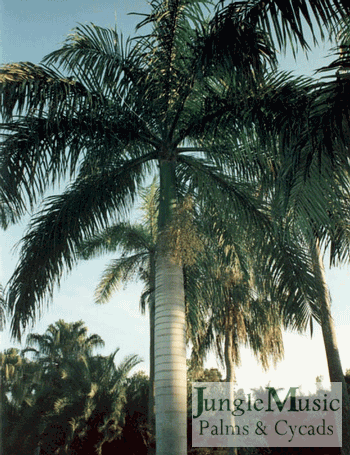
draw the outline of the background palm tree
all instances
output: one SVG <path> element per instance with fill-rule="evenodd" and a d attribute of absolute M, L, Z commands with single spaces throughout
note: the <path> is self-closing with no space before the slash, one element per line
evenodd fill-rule
<path fill-rule="evenodd" d="M 31 395 L 23 395 L 20 406 L 20 410 L 17 422 L 10 434 L 9 441 L 10 447 L 15 445 L 22 440 L 23 450 L 30 450 L 28 445 L 35 443 L 37 447 L 41 436 L 51 424 L 45 427 L 45 421 L 62 398 L 62 377 L 65 366 L 69 360 L 73 362 L 81 361 L 87 355 L 91 354 L 94 348 L 104 346 L 103 340 L 97 335 L 87 336 L 87 329 L 82 321 L 74 323 L 67 323 L 60 319 L 55 324 L 51 324 L 43 335 L 37 334 L 29 334 L 27 338 L 27 346 L 20 358 L 25 366 L 29 362 L 23 355 L 29 352 L 34 353 L 34 362 L 29 363 L 34 366 L 35 375 L 29 383 Z M 61 436 L 55 441 L 58 445 L 62 442 L 61 438 L 68 430 L 69 426 L 68 419 L 63 426 L 54 420 L 50 435 L 54 439 L 54 432 L 61 432 Z M 18 384 L 20 389 L 26 390 L 25 384 L 22 379 Z M 75 391 L 79 397 L 81 393 L 78 386 Z M 23 441 L 22 434 L 28 435 Z M 29 421 L 31 426 L 30 431 L 28 427 Z M 25 402 L 26 406 L 21 404 Z M 66 431 L 62 432 L 64 427 Z"/>
<path fill-rule="evenodd" d="M 344 40 L 339 42 L 340 48 L 334 49 L 338 57 L 328 67 L 320 69 L 327 74 L 320 82 L 310 87 L 309 92 L 299 96 L 299 106 L 289 106 L 288 120 L 282 122 L 286 125 L 292 125 L 297 134 L 284 139 L 283 144 L 282 163 L 278 172 L 280 185 L 274 198 L 275 212 L 283 228 L 285 237 L 292 237 L 298 241 L 309 257 L 311 267 L 320 282 L 318 293 L 314 298 L 319 307 L 319 315 L 317 319 L 321 326 L 330 379 L 333 382 L 342 382 L 344 415 L 343 422 L 344 453 L 350 450 L 350 404 L 337 344 L 335 328 L 331 313 L 331 301 L 324 274 L 323 255 L 328 251 L 332 266 L 348 262 L 350 250 L 349 235 L 349 180 L 350 174 L 349 159 L 349 110 L 347 99 L 350 87 L 346 69 L 348 65 L 346 51 L 347 47 L 345 22 L 339 21 L 337 29 L 342 31 L 337 37 Z M 303 113 L 299 110 L 302 104 L 305 108 Z M 325 232 L 325 225 L 331 227 Z M 319 210 L 322 205 L 326 210 Z"/>
<path fill-rule="evenodd" d="M 75 419 L 79 410 L 84 405 L 78 401 L 85 399 L 84 392 L 89 393 L 90 389 L 83 383 L 84 367 L 87 357 L 92 356 L 93 349 L 104 346 L 104 342 L 100 336 L 95 334 L 88 336 L 88 329 L 81 320 L 74 323 L 67 323 L 62 319 L 53 324 L 51 323 L 43 335 L 32 333 L 27 336 L 26 347 L 23 352 L 24 354 L 29 352 L 34 354 L 34 359 L 41 370 L 41 378 L 40 385 L 36 386 L 35 404 L 26 414 L 25 418 L 21 422 L 24 426 L 28 421 L 37 423 L 36 428 L 41 437 L 40 443 L 44 447 L 49 446 L 49 451 L 62 450 L 64 454 L 70 443 L 74 433 L 70 419 Z M 16 431 L 21 431 L 20 424 Z"/>
<path fill-rule="evenodd" d="M 100 336 L 96 334 L 87 337 L 88 330 L 83 321 L 78 321 L 74 323 L 67 323 L 61 319 L 54 324 L 50 324 L 46 331 L 43 335 L 31 333 L 27 336 L 26 344 L 27 346 L 24 352 L 33 352 L 37 360 L 45 367 L 50 366 L 58 366 L 70 357 L 76 359 L 82 356 L 90 354 L 96 348 L 104 346 L 104 342 Z"/>
<path fill-rule="evenodd" d="M 115 253 L 119 250 L 120 258 L 113 260 L 104 271 L 100 282 L 97 287 L 95 295 L 96 303 L 105 303 L 111 298 L 113 293 L 122 284 L 136 278 L 141 280 L 145 286 L 140 298 L 141 311 L 144 312 L 147 304 L 149 308 L 150 332 L 150 361 L 148 419 L 148 423 L 150 427 L 154 426 L 154 328 L 155 306 L 155 280 L 156 246 L 158 210 L 158 186 L 154 180 L 151 185 L 140 191 L 142 216 L 142 224 L 119 223 L 83 242 L 79 249 L 79 255 L 86 260 L 109 252 Z"/>
<path fill-rule="evenodd" d="M 31 432 L 18 434 L 18 436 L 14 441 L 12 438 L 12 431 L 21 419 L 23 414 L 33 404 L 33 392 L 40 379 L 40 370 L 36 364 L 26 359 L 18 349 L 10 348 L 0 354 L 1 394 L 1 407 L 3 423 L 3 453 L 33 453 L 38 441 L 35 435 Z"/>
<path fill-rule="evenodd" d="M 139 363 L 137 356 L 127 356 L 117 367 L 114 360 L 118 350 L 108 356 L 92 355 L 92 348 L 101 345 L 101 338 L 96 335 L 87 336 L 87 330 L 81 321 L 69 324 L 61 320 L 49 327 L 44 335 L 35 334 L 35 344 L 32 337 L 28 337 L 31 343 L 36 345 L 38 349 L 29 348 L 21 353 L 14 349 L 1 355 L 0 359 L 3 365 L 7 364 L 5 382 L 9 396 L 7 407 L 6 453 L 33 453 L 35 448 L 39 446 L 41 454 L 65 454 L 75 451 L 92 454 L 100 453 L 103 445 L 120 437 L 123 431 L 126 408 L 126 390 L 128 386 L 127 377 L 133 367 Z M 35 353 L 34 361 L 30 361 L 24 356 L 30 351 Z M 59 341 L 56 335 L 59 331 L 62 335 Z M 71 336 L 67 336 L 71 327 Z"/>
<path fill-rule="evenodd" d="M 186 414 L 185 313 L 182 265 L 172 260 L 163 232 L 170 229 L 178 201 L 178 190 L 195 192 L 218 207 L 223 206 L 247 219 L 260 219 L 249 197 L 245 196 L 242 186 L 235 185 L 235 174 L 224 173 L 229 155 L 227 148 L 213 147 L 216 137 L 227 134 L 227 138 L 238 144 L 243 126 L 255 126 L 245 113 L 242 104 L 259 85 L 259 75 L 267 60 L 274 61 L 274 53 L 267 35 L 273 29 L 281 46 L 291 37 L 305 45 L 300 20 L 301 13 L 312 30 L 307 1 L 297 3 L 273 1 L 241 2 L 239 9 L 233 4 L 207 24 L 197 1 L 152 1 L 153 12 L 142 22 L 152 26 L 152 34 L 128 42 L 125 50 L 116 32 L 93 26 L 80 26 L 67 40 L 61 49 L 47 56 L 45 62 L 52 67 L 55 63 L 68 73 L 68 77 L 42 65 L 15 64 L 4 67 L 1 77 L 1 99 L 4 136 L 1 174 L 4 191 L 11 190 L 21 200 L 25 194 L 33 204 L 50 183 L 69 173 L 75 179 L 66 192 L 47 201 L 42 212 L 34 218 L 30 230 L 24 239 L 20 263 L 12 278 L 8 296 L 9 307 L 13 315 L 12 332 L 18 337 L 30 318 L 35 317 L 45 295 L 52 294 L 54 283 L 59 281 L 64 267 L 72 268 L 75 261 L 75 246 L 109 222 L 111 217 L 124 213 L 134 199 L 143 177 L 157 164 L 160 178 L 159 226 L 157 244 L 156 289 L 156 341 L 157 351 L 156 382 L 158 453 L 184 453 L 186 449 Z M 312 1 L 311 8 L 317 23 L 331 26 L 339 15 L 344 15 L 349 8 L 346 1 Z M 227 47 L 227 35 L 235 43 Z M 18 120 L 12 116 L 20 113 Z"/>
<path fill-rule="evenodd" d="M 309 262 L 309 269 L 320 284 L 311 298 L 317 305 L 314 317 L 321 325 L 329 372 L 330 380 L 334 382 L 341 382 L 343 387 L 343 453 L 350 451 L 350 416 L 349 411 L 350 405 L 337 345 L 335 330 L 331 315 L 330 298 L 325 279 L 322 257 L 321 244 L 330 254 L 331 265 L 349 260 L 349 196 L 348 129 L 349 110 L 344 104 L 343 97 L 344 83 L 329 78 L 321 83 L 311 85 L 303 95 L 301 91 L 296 97 L 299 101 L 293 105 L 294 101 L 289 105 L 285 120 L 278 119 L 278 129 L 282 123 L 286 127 L 293 128 L 295 134 L 291 135 L 280 134 L 282 146 L 279 163 L 276 161 L 277 186 L 272 197 L 272 214 L 288 244 L 299 245 L 298 250 Z M 312 318 L 310 321 L 312 334 Z"/>
<path fill-rule="evenodd" d="M 88 354 L 77 360 L 68 359 L 61 371 L 61 378 L 62 389 L 56 399 L 53 407 L 45 416 L 45 428 L 42 433 L 41 444 L 46 448 L 44 453 L 52 453 L 52 449 L 55 444 L 54 439 L 50 433 L 50 429 L 55 428 L 55 435 L 58 427 L 63 437 L 56 443 L 64 453 L 68 453 L 71 448 L 79 449 L 83 453 L 100 454 L 105 443 L 112 441 L 121 436 L 124 423 L 127 381 L 127 376 L 133 367 L 141 361 L 135 356 L 128 356 L 116 366 L 115 357 L 119 349 L 109 356 L 92 356 Z M 45 397 L 45 391 L 42 391 L 43 395 L 38 397 Z"/>
<path fill-rule="evenodd" d="M 266 277 L 259 280 L 255 278 L 260 272 L 254 263 L 255 254 L 261 254 L 248 247 L 248 241 L 243 232 L 235 225 L 233 217 L 219 222 L 218 215 L 212 216 L 204 211 L 201 221 L 204 245 L 204 251 L 193 266 L 185 270 L 189 337 L 193 343 L 192 356 L 199 361 L 213 346 L 226 369 L 226 382 L 235 382 L 235 366 L 240 364 L 240 345 L 249 346 L 265 368 L 268 368 L 269 358 L 276 362 L 283 357 L 283 346 L 281 329 L 284 325 L 282 317 L 283 298 L 275 302 L 270 300 Z M 223 225 L 230 225 L 230 229 L 222 229 Z"/>

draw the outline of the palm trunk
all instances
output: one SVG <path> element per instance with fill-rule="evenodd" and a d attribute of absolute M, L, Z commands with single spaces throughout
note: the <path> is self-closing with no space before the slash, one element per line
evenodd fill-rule
<path fill-rule="evenodd" d="M 186 366 L 185 313 L 183 274 L 182 266 L 174 262 L 165 242 L 158 242 L 158 247 L 156 265 L 155 321 L 155 399 L 156 421 L 156 455 L 185 455 L 187 451 L 187 399 Z M 176 203 L 175 162 L 161 161 L 160 166 L 160 191 L 159 228 L 160 240 L 163 231 L 169 220 L 171 220 L 172 211 Z"/>
<path fill-rule="evenodd" d="M 234 353 L 233 348 L 233 342 L 231 322 L 230 320 L 227 321 L 228 327 L 226 328 L 225 337 L 224 354 L 226 373 L 226 377 L 225 382 L 232 384 L 232 390 L 230 387 L 230 401 L 232 402 L 234 399 L 234 393 L 233 386 L 236 380 L 234 359 L 233 356 Z M 228 455 L 237 455 L 237 447 L 229 447 L 228 451 Z M 233 416 L 231 416 L 231 423 L 234 427 L 235 422 Z"/>
<path fill-rule="evenodd" d="M 226 329 L 225 338 L 224 354 L 226 373 L 226 377 L 225 382 L 227 382 L 234 383 L 236 379 L 235 372 L 235 368 L 233 356 L 233 345 L 232 332 L 231 334 L 232 328 L 228 328 Z"/>
<path fill-rule="evenodd" d="M 155 258 L 153 253 L 150 258 L 150 274 L 151 286 L 153 290 L 150 300 L 150 306 L 149 310 L 150 316 L 150 364 L 149 387 L 148 410 L 148 426 L 153 429 L 155 424 L 154 398 L 154 363 L 155 359 L 154 350 L 154 335 L 155 313 L 155 295 L 154 291 L 155 287 Z"/>
<path fill-rule="evenodd" d="M 318 241 L 317 239 L 311 249 L 314 271 L 316 275 L 322 283 L 322 292 L 320 298 L 321 321 L 321 325 L 328 367 L 330 380 L 332 382 L 338 382 L 342 383 L 342 387 L 343 439 L 342 455 L 346 455 L 350 454 L 350 403 L 340 358 L 333 319 L 331 315 L 331 304 L 329 291 L 326 282 L 324 266 L 322 259 Z"/>

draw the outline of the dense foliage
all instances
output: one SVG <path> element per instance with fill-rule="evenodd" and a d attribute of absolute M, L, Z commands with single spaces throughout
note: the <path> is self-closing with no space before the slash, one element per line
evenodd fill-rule
<path fill-rule="evenodd" d="M 120 445 L 127 432 L 135 444 L 141 434 L 145 433 L 143 442 L 148 441 L 143 416 L 147 417 L 146 406 L 142 407 L 142 400 L 147 399 L 146 380 L 140 375 L 128 376 L 133 367 L 139 363 L 137 356 L 128 356 L 116 365 L 115 358 L 118 350 L 107 356 L 92 353 L 93 348 L 104 343 L 98 335 L 87 336 L 87 330 L 82 321 L 75 323 L 66 323 L 60 319 L 56 324 L 50 325 L 44 335 L 33 334 L 29 335 L 27 341 L 30 346 L 36 345 L 38 349 L 28 348 L 21 352 L 15 349 L 9 349 L 0 354 L 0 365 L 3 385 L 1 398 L 4 405 L 4 429 L 5 453 L 28 454 L 33 452 L 38 445 L 42 455 L 57 454 L 96 454 L 101 453 L 103 446 L 118 440 Z M 30 350 L 35 355 L 28 358 Z"/>

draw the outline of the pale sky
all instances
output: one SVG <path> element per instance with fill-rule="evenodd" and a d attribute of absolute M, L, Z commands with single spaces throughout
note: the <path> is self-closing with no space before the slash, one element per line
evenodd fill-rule
<path fill-rule="evenodd" d="M 79 23 L 93 22 L 101 26 L 114 26 L 115 18 L 125 37 L 133 34 L 135 25 L 140 21 L 139 17 L 125 15 L 131 11 L 148 12 L 148 6 L 146 0 L 121 1 L 101 0 L 0 0 L 0 63 L 24 61 L 39 62 L 43 56 L 59 47 L 68 33 Z M 119 346 L 120 350 L 117 360 L 128 354 L 137 354 L 145 360 L 140 366 L 147 371 L 149 366 L 148 358 L 149 340 L 148 315 L 141 315 L 139 308 L 139 300 L 142 284 L 132 282 L 126 290 L 122 290 L 106 305 L 98 306 L 93 303 L 93 291 L 109 258 L 105 257 L 101 259 L 81 263 L 62 283 L 60 290 L 56 290 L 53 302 L 48 309 L 44 309 L 42 319 L 34 326 L 34 332 L 43 333 L 49 324 L 61 318 L 70 323 L 81 319 L 86 323 L 90 332 L 99 334 L 106 341 L 106 346 L 102 353 L 109 354 Z M 288 378 L 298 384 L 314 379 L 318 374 L 328 379 L 326 359 L 320 330 L 316 328 L 312 341 L 308 333 L 302 336 L 289 333 L 285 335 L 285 360 L 265 375 L 249 352 L 242 354 L 242 365 L 237 372 L 238 382 L 247 378 L 256 378 L 257 386 Z M 350 318 L 348 300 L 350 293 L 349 268 L 327 270 L 327 277 L 333 300 L 332 313 L 335 321 L 342 362 L 344 370 L 350 367 L 350 352 L 348 348 L 350 329 Z M 4 286 L 13 272 L 17 259 L 13 247 L 20 239 L 27 223 L 23 221 L 20 225 L 13 226 L 5 232 L 0 232 L 0 281 Z M 324 65 L 327 47 L 321 46 L 320 50 L 312 52 L 308 61 L 300 54 L 296 63 L 290 56 L 284 59 L 283 67 L 299 74 L 312 75 L 313 69 Z M 6 329 L 0 336 L 0 350 L 17 345 L 10 341 L 8 334 L 9 323 Z M 215 360 L 211 355 L 207 366 L 216 366 Z"/>

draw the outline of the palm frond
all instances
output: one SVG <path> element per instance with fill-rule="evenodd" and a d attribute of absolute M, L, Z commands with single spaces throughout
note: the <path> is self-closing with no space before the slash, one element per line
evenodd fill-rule
<path fill-rule="evenodd" d="M 59 284 L 64 268 L 70 271 L 76 261 L 76 246 L 100 229 L 108 224 L 111 214 L 116 212 L 121 217 L 127 212 L 136 195 L 136 189 L 141 181 L 140 172 L 143 166 L 143 160 L 136 160 L 123 164 L 113 171 L 81 180 L 72 185 L 70 189 L 61 195 L 49 198 L 43 211 L 36 216 L 31 225 L 31 229 L 22 241 L 21 262 L 12 277 L 9 285 L 8 296 L 9 309 L 13 315 L 11 327 L 13 336 L 20 337 L 21 327 L 25 328 L 29 320 L 35 318 L 37 305 L 41 303 L 45 294 L 52 296 L 55 281 Z M 45 251 L 41 248 L 45 244 Z"/>
<path fill-rule="evenodd" d="M 284 239 L 276 235 L 262 241 L 258 247 L 260 254 L 256 259 L 259 268 L 261 268 L 261 275 L 271 290 L 271 300 L 276 301 L 283 302 L 281 309 L 283 317 L 282 318 L 285 327 L 301 331 L 305 330 L 311 318 L 315 318 L 319 323 L 320 317 L 317 299 L 318 301 L 319 283 L 312 271 L 312 264 L 310 256 L 307 249 L 302 243 L 293 243 L 292 238 Z"/>
<path fill-rule="evenodd" d="M 232 2 L 222 9 L 218 3 L 214 17 L 210 20 L 206 32 L 199 39 L 201 50 L 201 61 L 204 66 L 222 66 L 225 68 L 234 68 L 244 78 L 249 79 L 251 83 L 260 78 L 267 66 L 276 66 L 276 54 L 271 37 L 260 28 L 256 16 L 248 13 L 248 9 L 252 7 L 252 2 Z M 242 13 L 245 8 L 247 13 Z"/>
<path fill-rule="evenodd" d="M 119 380 L 125 380 L 132 369 L 140 363 L 142 362 L 142 361 L 139 356 L 135 355 L 130 355 L 126 357 L 125 357 L 122 362 L 119 363 L 117 368 L 116 371 L 116 376 L 117 376 Z"/>
<path fill-rule="evenodd" d="M 277 44 L 281 49 L 285 49 L 288 44 L 294 49 L 296 44 L 300 44 L 303 49 L 309 49 L 309 44 L 306 39 L 305 26 L 307 27 L 315 44 L 317 41 L 317 35 L 324 39 L 324 30 L 331 31 L 338 25 L 338 21 L 347 17 L 350 9 L 349 5 L 346 0 L 333 1 L 329 0 L 314 0 L 310 1 L 304 0 L 270 0 L 266 1 L 260 0 L 253 1 L 243 1 L 231 2 L 226 6 L 222 6 L 225 2 L 221 1 L 217 20 L 224 23 L 231 20 L 233 15 L 240 15 L 242 21 L 246 21 L 258 26 L 272 37 L 276 39 Z"/>
<path fill-rule="evenodd" d="M 218 212 L 222 212 L 223 207 L 239 218 L 245 223 L 259 225 L 263 230 L 269 222 L 264 211 L 264 205 L 255 196 L 256 189 L 255 185 L 248 184 L 226 174 L 221 173 L 216 167 L 207 161 L 189 156 L 181 155 L 179 158 L 179 182 L 186 182 L 191 191 L 195 191 L 198 198 L 204 201 L 215 210 L 216 203 L 220 201 L 220 209 L 217 205 Z"/>
<path fill-rule="evenodd" d="M 84 83 L 92 93 L 98 92 L 110 97 L 111 95 L 115 94 L 117 89 L 120 97 L 124 98 L 124 92 L 128 87 L 130 80 L 136 82 L 136 76 L 140 71 L 136 64 L 136 49 L 131 48 L 132 40 L 127 40 L 125 47 L 122 35 L 119 35 L 115 29 L 108 29 L 92 24 L 81 24 L 75 28 L 65 41 L 62 47 L 44 57 L 43 62 L 49 65 L 57 65 L 65 71 L 68 71 Z"/>
<path fill-rule="evenodd" d="M 100 256 L 108 252 L 115 252 L 121 249 L 124 256 L 134 251 L 148 251 L 154 247 L 152 240 L 146 228 L 140 225 L 133 225 L 129 223 L 118 223 L 97 234 L 93 237 L 86 240 L 79 246 L 78 254 L 84 259 L 88 259 Z"/>
<path fill-rule="evenodd" d="M 139 150 L 130 145 L 136 138 L 142 142 L 142 125 L 127 113 L 118 112 L 118 106 L 110 107 L 101 102 L 98 107 L 99 113 L 86 110 L 49 119 L 46 114 L 41 118 L 31 116 L 6 124 L 2 124 L 2 137 L 1 150 L 2 156 L 0 169 L 3 191 L 10 195 L 17 192 L 21 195 L 22 188 L 31 203 L 36 194 L 42 195 L 48 185 L 55 182 L 68 174 L 72 178 L 80 165 L 80 174 L 100 170 L 104 167 L 110 167 L 123 154 L 135 157 Z M 116 158 L 116 150 L 121 151 Z M 110 157 L 113 149 L 113 159 Z M 144 151 L 149 147 L 145 146 Z"/>
<path fill-rule="evenodd" d="M 8 192 L 16 190 L 24 192 L 23 200 L 26 195 L 33 204 L 36 195 L 42 195 L 50 182 L 54 183 L 57 179 L 66 174 L 68 168 L 71 175 L 75 170 L 82 151 L 86 146 L 86 136 L 84 132 L 84 120 L 80 119 L 82 123 L 61 115 L 59 122 L 55 119 L 51 121 L 46 118 L 27 118 L 1 125 L 2 131 L 1 135 L 3 139 L 1 146 L 2 157 L 0 170 L 4 189 L 8 188 Z"/>
<path fill-rule="evenodd" d="M 20 116 L 24 113 L 35 114 L 40 118 L 46 111 L 51 117 L 56 117 L 69 111 L 78 111 L 81 107 L 85 107 L 93 102 L 93 97 L 82 84 L 76 81 L 72 78 L 65 77 L 60 73 L 42 65 L 38 65 L 26 62 L 3 65 L 0 69 L 0 112 L 6 122 L 16 116 Z"/>
<path fill-rule="evenodd" d="M 108 302 L 115 291 L 119 288 L 122 283 L 126 283 L 140 275 L 140 270 L 147 269 L 149 265 L 149 253 L 144 251 L 140 253 L 124 257 L 111 261 L 110 263 L 104 271 L 95 292 L 95 299 L 96 303 L 104 303 Z"/>

